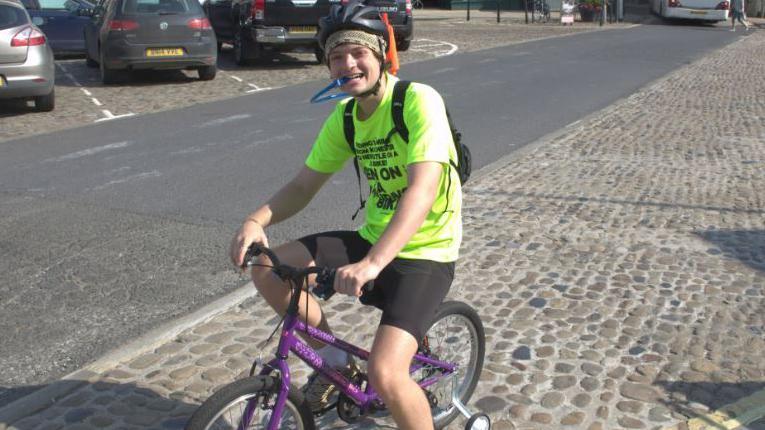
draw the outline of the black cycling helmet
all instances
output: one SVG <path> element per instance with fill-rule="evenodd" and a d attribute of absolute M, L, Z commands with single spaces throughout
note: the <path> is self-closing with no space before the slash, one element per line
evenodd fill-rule
<path fill-rule="evenodd" d="M 376 35 L 381 38 L 383 43 L 387 44 L 389 37 L 388 30 L 386 24 L 381 20 L 379 11 L 376 7 L 367 5 L 363 0 L 350 0 L 345 5 L 334 5 L 330 8 L 329 15 L 324 17 L 319 20 L 319 29 L 317 35 L 319 46 L 324 51 L 326 40 L 330 35 L 340 30 L 358 30 Z M 381 52 L 385 52 L 384 44 L 381 48 Z"/>

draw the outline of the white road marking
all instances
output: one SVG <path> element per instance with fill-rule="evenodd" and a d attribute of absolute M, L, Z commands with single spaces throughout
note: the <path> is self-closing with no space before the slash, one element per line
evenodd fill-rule
<path fill-rule="evenodd" d="M 263 91 L 272 89 L 270 88 L 272 87 L 261 87 L 253 83 L 249 82 L 245 82 L 245 80 L 239 77 L 234 75 L 228 74 L 229 77 L 241 83 L 246 83 L 252 89 L 247 90 L 246 93 L 251 93 Z M 222 72 L 218 73 L 224 74 L 226 74 Z"/>
<path fill-rule="evenodd" d="M 438 74 L 450 72 L 455 70 L 457 69 L 452 67 L 448 67 L 446 68 L 440 69 L 433 72 L 433 74 Z"/>
<path fill-rule="evenodd" d="M 96 191 L 109 187 L 113 185 L 124 183 L 131 181 L 157 177 L 161 176 L 160 172 L 156 170 L 152 170 L 154 171 L 140 173 L 119 179 L 113 180 L 101 185 L 91 188 L 91 190 Z"/>
<path fill-rule="evenodd" d="M 414 42 L 410 48 L 410 50 L 425 52 L 437 57 L 452 55 L 458 50 L 458 46 L 448 42 L 429 39 L 415 39 Z M 433 48 L 441 48 L 439 49 L 431 49 Z"/>
<path fill-rule="evenodd" d="M 270 87 L 264 87 L 262 88 L 257 86 L 257 85 L 250 83 L 247 84 L 252 87 L 254 88 L 250 90 L 245 91 L 248 93 L 251 93 L 255 92 L 268 90 L 272 88 Z"/>
<path fill-rule="evenodd" d="M 47 159 L 42 161 L 43 163 L 50 162 L 56 162 L 67 161 L 76 159 L 88 156 L 93 155 L 106 151 L 117 149 L 124 148 L 132 144 L 132 141 L 124 141 L 105 145 L 71 153 L 55 158 Z"/>
<path fill-rule="evenodd" d="M 99 107 L 103 105 L 99 100 L 94 97 L 92 97 L 92 93 L 83 87 L 71 73 L 67 69 L 67 68 L 60 63 L 56 61 L 56 66 L 60 68 L 69 79 L 88 97 L 90 97 L 92 102 Z M 130 112 L 120 115 L 116 115 L 112 114 L 109 110 L 101 110 L 105 117 L 97 119 L 93 122 L 98 122 L 132 116 L 136 114 Z"/>
<path fill-rule="evenodd" d="M 203 152 L 206 149 L 201 147 L 195 146 L 196 147 L 192 147 L 176 151 L 171 152 L 170 154 L 173 155 L 181 155 L 197 153 Z"/>
<path fill-rule="evenodd" d="M 250 143 L 250 146 L 256 147 L 261 145 L 262 144 L 268 144 L 272 142 L 276 142 L 285 141 L 293 139 L 293 136 L 292 136 L 288 134 L 284 134 L 282 135 L 274 136 L 270 138 L 262 140 L 254 141 Z"/>
<path fill-rule="evenodd" d="M 418 45 L 417 47 L 418 49 L 434 47 L 438 47 L 443 46 L 440 44 L 427 44 L 423 45 Z"/>
<path fill-rule="evenodd" d="M 250 118 L 252 116 L 249 114 L 242 114 L 238 115 L 235 115 L 223 118 L 216 119 L 200 124 L 194 127 L 201 128 L 212 126 L 215 126 L 227 123 L 244 119 Z"/>
<path fill-rule="evenodd" d="M 136 114 L 132 113 L 129 113 L 120 115 L 116 115 L 112 114 L 109 110 L 102 110 L 102 114 L 103 113 L 105 117 L 103 118 L 96 119 L 95 122 L 99 122 L 127 117 L 133 116 Z"/>

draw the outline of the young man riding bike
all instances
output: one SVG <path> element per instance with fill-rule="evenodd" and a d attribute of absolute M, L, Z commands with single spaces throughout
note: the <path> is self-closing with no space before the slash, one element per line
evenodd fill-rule
<path fill-rule="evenodd" d="M 404 119 L 409 132 L 408 142 L 397 133 L 391 113 L 393 85 L 398 79 L 386 71 L 385 51 L 391 37 L 377 10 L 356 0 L 344 5 L 333 6 L 329 16 L 322 19 L 318 36 L 332 79 L 349 78 L 340 88 L 353 98 L 354 151 L 346 140 L 344 132 L 344 110 L 350 98 L 340 102 L 325 122 L 303 166 L 296 176 L 246 219 L 232 241 L 230 253 L 233 264 L 240 266 L 247 248 L 254 242 L 268 245 L 265 228 L 293 216 L 305 207 L 333 174 L 355 155 L 370 186 L 369 200 L 365 206 L 365 221 L 358 231 L 337 231 L 314 234 L 280 246 L 275 251 L 282 262 L 299 267 L 319 265 L 337 267 L 334 287 L 337 292 L 360 297 L 361 302 L 382 309 L 382 317 L 376 332 L 368 364 L 369 382 L 385 403 L 399 428 L 420 430 L 433 428 L 429 404 L 423 392 L 409 376 L 409 365 L 433 315 L 449 290 L 461 240 L 461 188 L 458 173 L 449 164 L 457 159 L 443 100 L 430 86 L 414 83 L 406 89 Z M 254 284 L 267 303 L 281 315 L 286 311 L 290 291 L 268 268 L 254 267 L 251 272 Z M 312 374 L 303 393 L 314 411 L 325 409 L 334 388 L 329 382 Z M 344 352 L 307 338 L 328 364 L 340 369 L 349 376 L 356 372 L 355 366 Z M 307 308 L 307 323 L 326 331 L 331 330 L 316 300 L 306 294 L 299 307 L 303 320 Z M 373 290 L 363 293 L 362 286 L 369 281 L 375 281 Z"/>

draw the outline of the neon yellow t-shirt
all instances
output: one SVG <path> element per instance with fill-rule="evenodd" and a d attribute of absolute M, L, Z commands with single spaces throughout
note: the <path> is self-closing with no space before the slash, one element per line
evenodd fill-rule
<path fill-rule="evenodd" d="M 391 111 L 393 86 L 398 79 L 388 74 L 388 82 L 383 99 L 371 116 L 363 121 L 357 119 L 358 103 L 354 108 L 355 147 L 360 167 L 370 186 L 370 194 L 365 206 L 365 222 L 359 230 L 360 235 L 373 244 L 377 242 L 390 221 L 407 186 L 407 165 L 419 162 L 439 162 L 443 167 L 442 173 L 434 203 L 424 222 L 396 257 L 407 259 L 423 259 L 441 262 L 451 262 L 457 259 L 462 236 L 461 209 L 462 199 L 460 181 L 457 173 L 449 164 L 449 160 L 456 160 L 456 154 L 442 98 L 434 89 L 424 84 L 412 83 L 407 89 L 404 106 L 404 120 L 409 132 L 409 143 L 405 141 L 396 133 Z M 354 155 L 344 137 L 343 114 L 348 99 L 340 102 L 325 122 L 306 161 L 307 167 L 322 173 L 335 173 Z"/>

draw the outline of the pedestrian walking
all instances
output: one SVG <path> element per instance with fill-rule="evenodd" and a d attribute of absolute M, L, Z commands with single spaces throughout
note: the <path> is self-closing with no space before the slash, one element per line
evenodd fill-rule
<path fill-rule="evenodd" d="M 745 12 L 745 0 L 731 0 L 731 14 L 732 26 L 730 31 L 735 31 L 735 25 L 737 19 L 745 28 L 745 30 L 749 30 L 750 24 L 746 21 Z"/>

